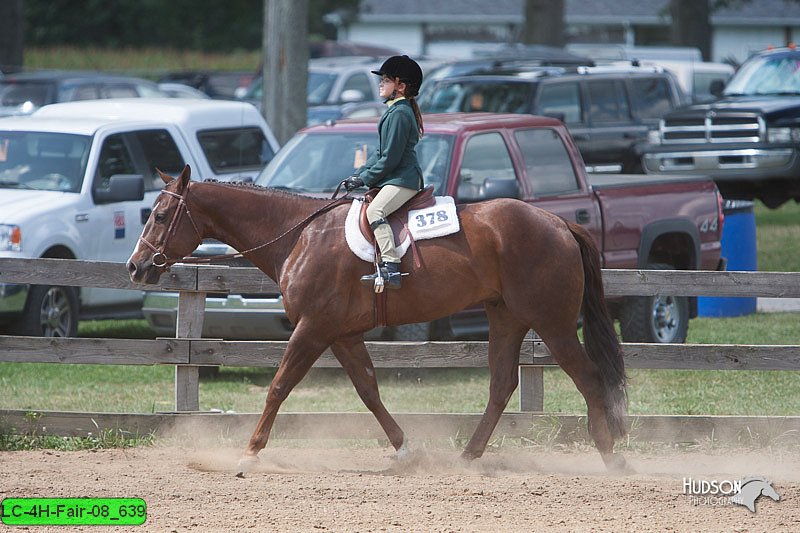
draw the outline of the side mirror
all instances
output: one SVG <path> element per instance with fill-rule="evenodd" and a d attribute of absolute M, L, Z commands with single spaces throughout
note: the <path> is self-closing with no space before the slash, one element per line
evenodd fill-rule
<path fill-rule="evenodd" d="M 365 100 L 365 95 L 362 91 L 354 89 L 350 89 L 342 92 L 340 98 L 340 102 L 345 103 L 360 102 Z"/>
<path fill-rule="evenodd" d="M 521 196 L 518 184 L 515 179 L 502 179 L 489 177 L 484 180 L 482 184 L 466 182 L 459 183 L 457 195 L 460 202 L 469 203 L 498 198 L 513 198 L 517 199 Z"/>
<path fill-rule="evenodd" d="M 489 177 L 485 179 L 482 189 L 482 199 L 507 198 L 519 199 L 520 195 L 519 187 L 516 179 L 501 179 Z"/>
<path fill-rule="evenodd" d="M 554 118 L 562 122 L 563 123 L 565 119 L 565 113 L 561 112 L 547 112 L 549 113 L 544 113 L 543 116 Z"/>
<path fill-rule="evenodd" d="M 110 177 L 106 188 L 97 188 L 93 190 L 93 197 L 96 204 L 103 204 L 127 201 L 141 201 L 144 197 L 144 180 L 142 175 L 136 175 L 118 174 Z"/>
<path fill-rule="evenodd" d="M 710 82 L 709 87 L 709 92 L 716 97 L 721 97 L 725 86 L 724 80 L 720 79 L 715 79 Z"/>

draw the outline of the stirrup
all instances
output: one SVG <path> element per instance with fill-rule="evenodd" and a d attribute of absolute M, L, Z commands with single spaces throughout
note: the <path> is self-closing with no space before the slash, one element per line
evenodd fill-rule
<path fill-rule="evenodd" d="M 400 289 L 402 284 L 402 276 L 406 275 L 399 272 L 399 263 L 389 263 L 381 262 L 376 265 L 376 272 L 372 274 L 363 276 L 360 279 L 362 284 L 372 287 L 375 293 L 382 293 L 387 286 L 390 289 Z"/>

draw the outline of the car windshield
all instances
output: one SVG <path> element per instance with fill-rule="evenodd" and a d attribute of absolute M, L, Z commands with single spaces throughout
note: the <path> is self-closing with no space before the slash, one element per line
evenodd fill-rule
<path fill-rule="evenodd" d="M 378 139 L 376 133 L 314 133 L 298 134 L 283 147 L 257 178 L 256 183 L 260 185 L 312 193 L 332 193 L 339 183 L 364 164 L 368 157 L 376 150 Z M 449 163 L 451 159 L 452 137 L 444 135 L 426 134 L 415 147 L 422 168 L 425 185 L 433 185 L 436 192 L 440 193 L 449 170 Z"/>
<path fill-rule="evenodd" d="M 725 95 L 775 95 L 788 94 L 793 95 L 800 94 L 800 58 L 793 56 L 762 57 L 753 59 L 745 63 L 727 85 L 724 92 Z"/>
<path fill-rule="evenodd" d="M 535 84 L 527 82 L 517 82 L 513 81 L 493 82 L 465 81 L 461 82 L 443 82 L 431 87 L 429 92 L 419 101 L 421 109 L 425 112 L 433 113 L 466 112 L 521 113 L 526 111 Z"/>
<path fill-rule="evenodd" d="M 307 100 L 309 105 L 318 105 L 327 102 L 337 77 L 337 74 L 316 72 L 310 71 L 308 74 L 308 83 Z"/>
<path fill-rule="evenodd" d="M 79 192 L 82 184 L 92 140 L 91 136 L 37 132 L 0 131 L 0 188 L 11 188 L 45 190 L 67 192 Z"/>

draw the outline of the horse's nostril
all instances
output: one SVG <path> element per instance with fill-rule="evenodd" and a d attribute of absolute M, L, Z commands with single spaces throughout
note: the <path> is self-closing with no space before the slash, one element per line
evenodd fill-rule
<path fill-rule="evenodd" d="M 137 268 L 136 264 L 132 261 L 128 261 L 127 266 L 128 270 L 131 275 L 133 275 L 137 272 Z"/>

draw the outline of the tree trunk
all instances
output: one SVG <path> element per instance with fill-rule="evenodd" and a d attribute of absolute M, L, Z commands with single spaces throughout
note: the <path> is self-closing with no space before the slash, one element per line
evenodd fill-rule
<path fill-rule="evenodd" d="M 524 25 L 521 37 L 522 42 L 526 44 L 538 44 L 562 47 L 565 43 L 564 21 L 565 5 L 565 0 L 525 0 L 524 7 Z"/>
<path fill-rule="evenodd" d="M 675 46 L 684 46 L 695 47 L 700 50 L 705 61 L 710 61 L 711 55 L 711 37 L 710 8 L 708 0 L 670 0 L 670 12 L 672 20 L 671 36 L 672 42 Z"/>
<path fill-rule="evenodd" d="M 308 0 L 264 0 L 263 69 L 263 91 L 262 104 L 263 114 L 281 146 L 288 141 L 298 130 L 306 125 L 307 113 L 308 47 L 307 43 L 308 27 L 307 19 L 308 9 Z"/>
<path fill-rule="evenodd" d="M 0 0 L 0 71 L 11 72 L 21 70 L 23 65 L 24 25 L 24 9 L 23 0 Z"/>

